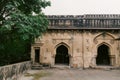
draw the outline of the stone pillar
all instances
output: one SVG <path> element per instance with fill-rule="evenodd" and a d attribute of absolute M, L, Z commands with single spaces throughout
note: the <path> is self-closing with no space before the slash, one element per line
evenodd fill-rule
<path fill-rule="evenodd" d="M 89 27 L 92 27 L 92 20 L 90 18 L 89 23 Z"/>
<path fill-rule="evenodd" d="M 93 68 L 96 67 L 96 57 L 98 56 L 94 55 L 91 59 L 91 64 L 89 65 Z"/>
<path fill-rule="evenodd" d="M 104 20 L 102 20 L 102 27 L 104 27 Z"/>
<path fill-rule="evenodd" d="M 53 20 L 53 26 L 55 26 L 55 20 Z"/>
<path fill-rule="evenodd" d="M 107 27 L 107 18 L 105 21 L 105 27 Z"/>
<path fill-rule="evenodd" d="M 70 20 L 70 26 L 73 26 L 73 20 Z"/>
<path fill-rule="evenodd" d="M 66 26 L 70 26 L 70 20 L 66 20 Z"/>
<path fill-rule="evenodd" d="M 64 19 L 63 22 L 63 26 L 65 26 L 66 21 Z"/>
<path fill-rule="evenodd" d="M 95 27 L 95 20 L 91 20 L 93 21 L 92 24 L 93 24 L 92 27 Z"/>
<path fill-rule="evenodd" d="M 83 23 L 83 27 L 86 27 L 86 20 L 84 18 Z"/>
<path fill-rule="evenodd" d="M 53 20 L 50 20 L 51 24 L 50 26 L 53 26 Z"/>
<path fill-rule="evenodd" d="M 115 60 L 115 55 L 110 55 L 110 61 L 112 66 L 114 66 L 116 61 Z"/>
<path fill-rule="evenodd" d="M 110 27 L 110 18 L 108 21 L 108 27 Z"/>
<path fill-rule="evenodd" d="M 119 20 L 117 20 L 117 27 L 119 27 Z"/>
<path fill-rule="evenodd" d="M 52 68 L 55 64 L 55 54 L 52 54 L 51 56 L 52 60 L 51 62 L 51 66 Z"/>
<path fill-rule="evenodd" d="M 87 20 L 87 27 L 91 26 L 90 25 L 90 20 Z"/>
<path fill-rule="evenodd" d="M 86 19 L 85 21 L 85 27 L 89 26 L 88 25 L 88 21 Z"/>
<path fill-rule="evenodd" d="M 104 21 L 104 27 L 106 27 L 106 18 Z"/>
<path fill-rule="evenodd" d="M 97 27 L 99 27 L 99 20 L 97 20 Z"/>
<path fill-rule="evenodd" d="M 57 22 L 58 21 L 54 20 L 54 26 L 57 26 Z"/>
<path fill-rule="evenodd" d="M 95 19 L 94 23 L 95 25 L 93 26 L 97 27 L 97 20 Z"/>
<path fill-rule="evenodd" d="M 61 20 L 56 20 L 56 26 L 59 26 L 59 21 Z"/>
<path fill-rule="evenodd" d="M 106 22 L 107 26 L 108 28 L 109 26 L 109 22 L 108 18 Z"/>
<path fill-rule="evenodd" d="M 63 24 L 63 20 L 59 20 L 58 26 L 63 26 L 64 22 Z"/>
<path fill-rule="evenodd" d="M 102 20 L 100 18 L 100 27 L 102 27 Z"/>

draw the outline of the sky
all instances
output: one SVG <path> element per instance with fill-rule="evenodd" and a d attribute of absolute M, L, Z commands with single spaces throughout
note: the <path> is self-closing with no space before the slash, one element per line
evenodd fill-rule
<path fill-rule="evenodd" d="M 46 15 L 76 15 L 91 14 L 120 14 L 120 0 L 48 0 L 46 1 L 51 1 L 51 6 L 44 9 L 43 11 L 45 14 Z"/>

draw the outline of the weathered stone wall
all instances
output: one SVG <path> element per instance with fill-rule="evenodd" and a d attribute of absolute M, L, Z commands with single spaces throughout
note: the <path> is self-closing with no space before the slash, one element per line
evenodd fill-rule
<path fill-rule="evenodd" d="M 112 30 L 108 31 L 92 30 L 50 30 L 41 37 L 37 39 L 36 40 L 35 44 L 32 45 L 31 50 L 31 58 L 33 62 L 34 65 L 35 61 L 35 52 L 34 52 L 36 47 L 39 48 L 40 48 L 40 58 L 39 62 L 42 63 L 51 64 L 49 65 L 53 66 L 55 65 L 55 61 L 56 51 L 59 46 L 62 45 L 66 46 L 68 50 L 69 58 L 69 66 L 74 67 L 78 67 L 78 68 L 82 67 L 87 68 L 97 66 L 96 63 L 96 58 L 98 54 L 98 47 L 103 44 L 109 47 L 109 55 L 112 67 L 113 66 L 118 66 L 120 65 L 119 56 L 119 45 L 120 43 L 114 39 L 117 39 L 119 37 L 119 33 L 116 31 Z"/>
<path fill-rule="evenodd" d="M 85 68 L 94 67 L 98 66 L 97 61 L 97 59 L 96 59 L 99 54 L 99 47 L 101 47 L 101 45 L 104 45 L 108 47 L 108 49 L 106 49 L 108 53 L 108 57 L 110 57 L 110 64 L 108 64 L 116 67 L 116 66 L 120 66 L 120 24 L 120 15 L 111 14 L 111 15 L 102 15 L 96 14 L 98 15 L 90 14 L 86 15 L 80 15 L 76 16 L 68 15 L 64 16 L 64 15 L 59 16 L 57 15 L 47 16 L 47 17 L 49 20 L 49 24 L 48 31 L 45 33 L 40 37 L 35 40 L 35 44 L 32 45 L 31 50 L 31 59 L 33 63 L 33 64 L 40 63 L 51 64 L 49 65 L 54 66 L 58 47 L 62 45 L 66 47 L 68 49 L 69 61 L 69 66 L 71 67 L 75 67 L 79 68 L 81 67 Z M 34 61 L 38 58 L 35 57 L 36 53 L 35 50 L 38 49 L 39 49 L 39 58 L 38 62 Z M 105 60 L 104 62 L 106 62 Z"/>
<path fill-rule="evenodd" d="M 0 80 L 18 80 L 21 75 L 25 72 L 31 68 L 31 62 L 30 61 L 26 61 L 26 62 L 19 63 L 5 66 L 0 67 Z"/>

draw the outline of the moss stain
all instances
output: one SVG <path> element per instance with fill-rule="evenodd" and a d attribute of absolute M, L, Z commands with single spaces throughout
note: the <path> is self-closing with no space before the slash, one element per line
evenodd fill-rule
<path fill-rule="evenodd" d="M 39 72 L 37 73 L 32 74 L 30 73 L 26 73 L 25 76 L 27 77 L 32 76 L 33 78 L 33 80 L 40 80 L 41 77 L 44 77 L 50 75 L 50 73 L 46 72 Z"/>

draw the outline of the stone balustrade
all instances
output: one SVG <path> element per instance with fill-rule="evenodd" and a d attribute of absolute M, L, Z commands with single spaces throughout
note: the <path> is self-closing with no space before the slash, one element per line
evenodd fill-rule
<path fill-rule="evenodd" d="M 86 18 L 99 19 L 97 18 L 102 19 L 120 19 L 120 14 L 88 14 L 83 16 Z"/>
<path fill-rule="evenodd" d="M 67 26 L 72 27 L 85 28 L 83 27 L 88 28 L 86 27 L 93 28 L 120 28 L 120 15 L 115 14 L 111 15 L 113 14 L 108 15 L 106 14 L 102 15 L 101 13 L 101 15 L 97 14 L 99 15 L 95 14 L 97 15 L 91 14 L 90 15 L 89 14 L 85 15 L 79 15 L 75 16 L 71 15 L 60 15 L 56 16 L 58 15 L 53 15 L 49 16 L 49 14 L 47 17 L 49 21 L 49 26 L 54 27 L 52 26 L 57 27 L 69 27 Z"/>
<path fill-rule="evenodd" d="M 18 80 L 22 74 L 31 68 L 31 62 L 30 61 L 26 61 L 26 62 L 19 63 L 5 66 L 1 66 L 0 69 L 0 80 Z"/>

